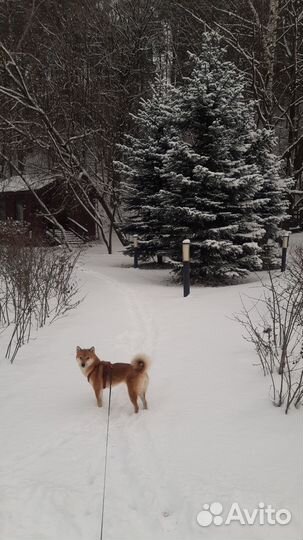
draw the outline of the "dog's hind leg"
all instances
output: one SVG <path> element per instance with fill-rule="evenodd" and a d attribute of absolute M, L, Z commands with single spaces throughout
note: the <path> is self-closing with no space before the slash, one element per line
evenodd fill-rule
<path fill-rule="evenodd" d="M 134 405 L 135 413 L 138 413 L 139 409 L 137 400 L 138 396 L 136 391 L 134 391 L 134 390 L 130 384 L 129 383 L 127 384 L 129 396 L 132 403 Z"/>
<path fill-rule="evenodd" d="M 144 392 L 140 394 L 140 398 L 142 402 L 143 406 L 144 409 L 148 409 L 148 405 L 146 400 L 145 391 Z"/>
<path fill-rule="evenodd" d="M 145 373 L 143 385 L 142 389 L 140 393 L 140 398 L 142 402 L 143 406 L 144 409 L 148 409 L 148 405 L 146 399 L 146 391 L 148 386 L 149 380 L 147 373 L 146 375 Z"/>

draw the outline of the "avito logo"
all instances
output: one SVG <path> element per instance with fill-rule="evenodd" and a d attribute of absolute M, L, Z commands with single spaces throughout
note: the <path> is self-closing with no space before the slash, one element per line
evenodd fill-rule
<path fill-rule="evenodd" d="M 202 527 L 207 527 L 211 525 L 219 526 L 224 525 L 229 525 L 234 522 L 238 522 L 242 525 L 247 525 L 251 526 L 255 524 L 264 525 L 286 525 L 290 523 L 292 516 L 290 511 L 284 508 L 277 510 L 270 505 L 260 502 L 257 507 L 251 510 L 242 507 L 236 502 L 232 503 L 225 518 L 223 515 L 224 509 L 222 504 L 218 502 L 214 502 L 210 504 L 207 503 L 203 505 L 203 510 L 198 513 L 197 518 L 198 524 Z"/>

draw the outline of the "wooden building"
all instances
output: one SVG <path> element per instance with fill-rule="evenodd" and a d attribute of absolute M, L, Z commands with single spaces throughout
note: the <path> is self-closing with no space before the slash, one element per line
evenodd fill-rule
<path fill-rule="evenodd" d="M 22 222 L 26 222 L 30 224 L 33 236 L 42 236 L 51 239 L 58 234 L 53 225 L 47 217 L 45 212 L 35 196 L 35 192 L 45 204 L 50 212 L 55 216 L 57 220 L 70 236 L 73 235 L 83 241 L 96 238 L 96 228 L 94 222 L 79 203 L 74 198 L 65 185 L 61 183 L 58 179 L 49 175 L 40 176 L 24 175 L 24 177 L 15 176 L 5 180 L 0 180 L 0 220 L 5 220 L 10 219 Z"/>

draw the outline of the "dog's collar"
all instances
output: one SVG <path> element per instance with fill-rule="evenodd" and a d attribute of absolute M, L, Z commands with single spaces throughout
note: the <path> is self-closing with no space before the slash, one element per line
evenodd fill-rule
<path fill-rule="evenodd" d="M 88 373 L 87 377 L 88 383 L 89 381 L 89 380 L 92 374 L 99 366 L 99 362 L 97 363 L 96 363 L 92 370 Z"/>

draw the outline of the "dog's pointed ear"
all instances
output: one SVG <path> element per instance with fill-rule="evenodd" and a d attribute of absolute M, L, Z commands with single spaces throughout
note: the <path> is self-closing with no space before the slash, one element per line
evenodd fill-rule
<path fill-rule="evenodd" d="M 81 351 L 81 347 L 77 346 L 76 349 L 76 351 L 77 353 Z"/>
<path fill-rule="evenodd" d="M 94 354 L 95 352 L 95 347 L 93 346 L 88 350 Z"/>

